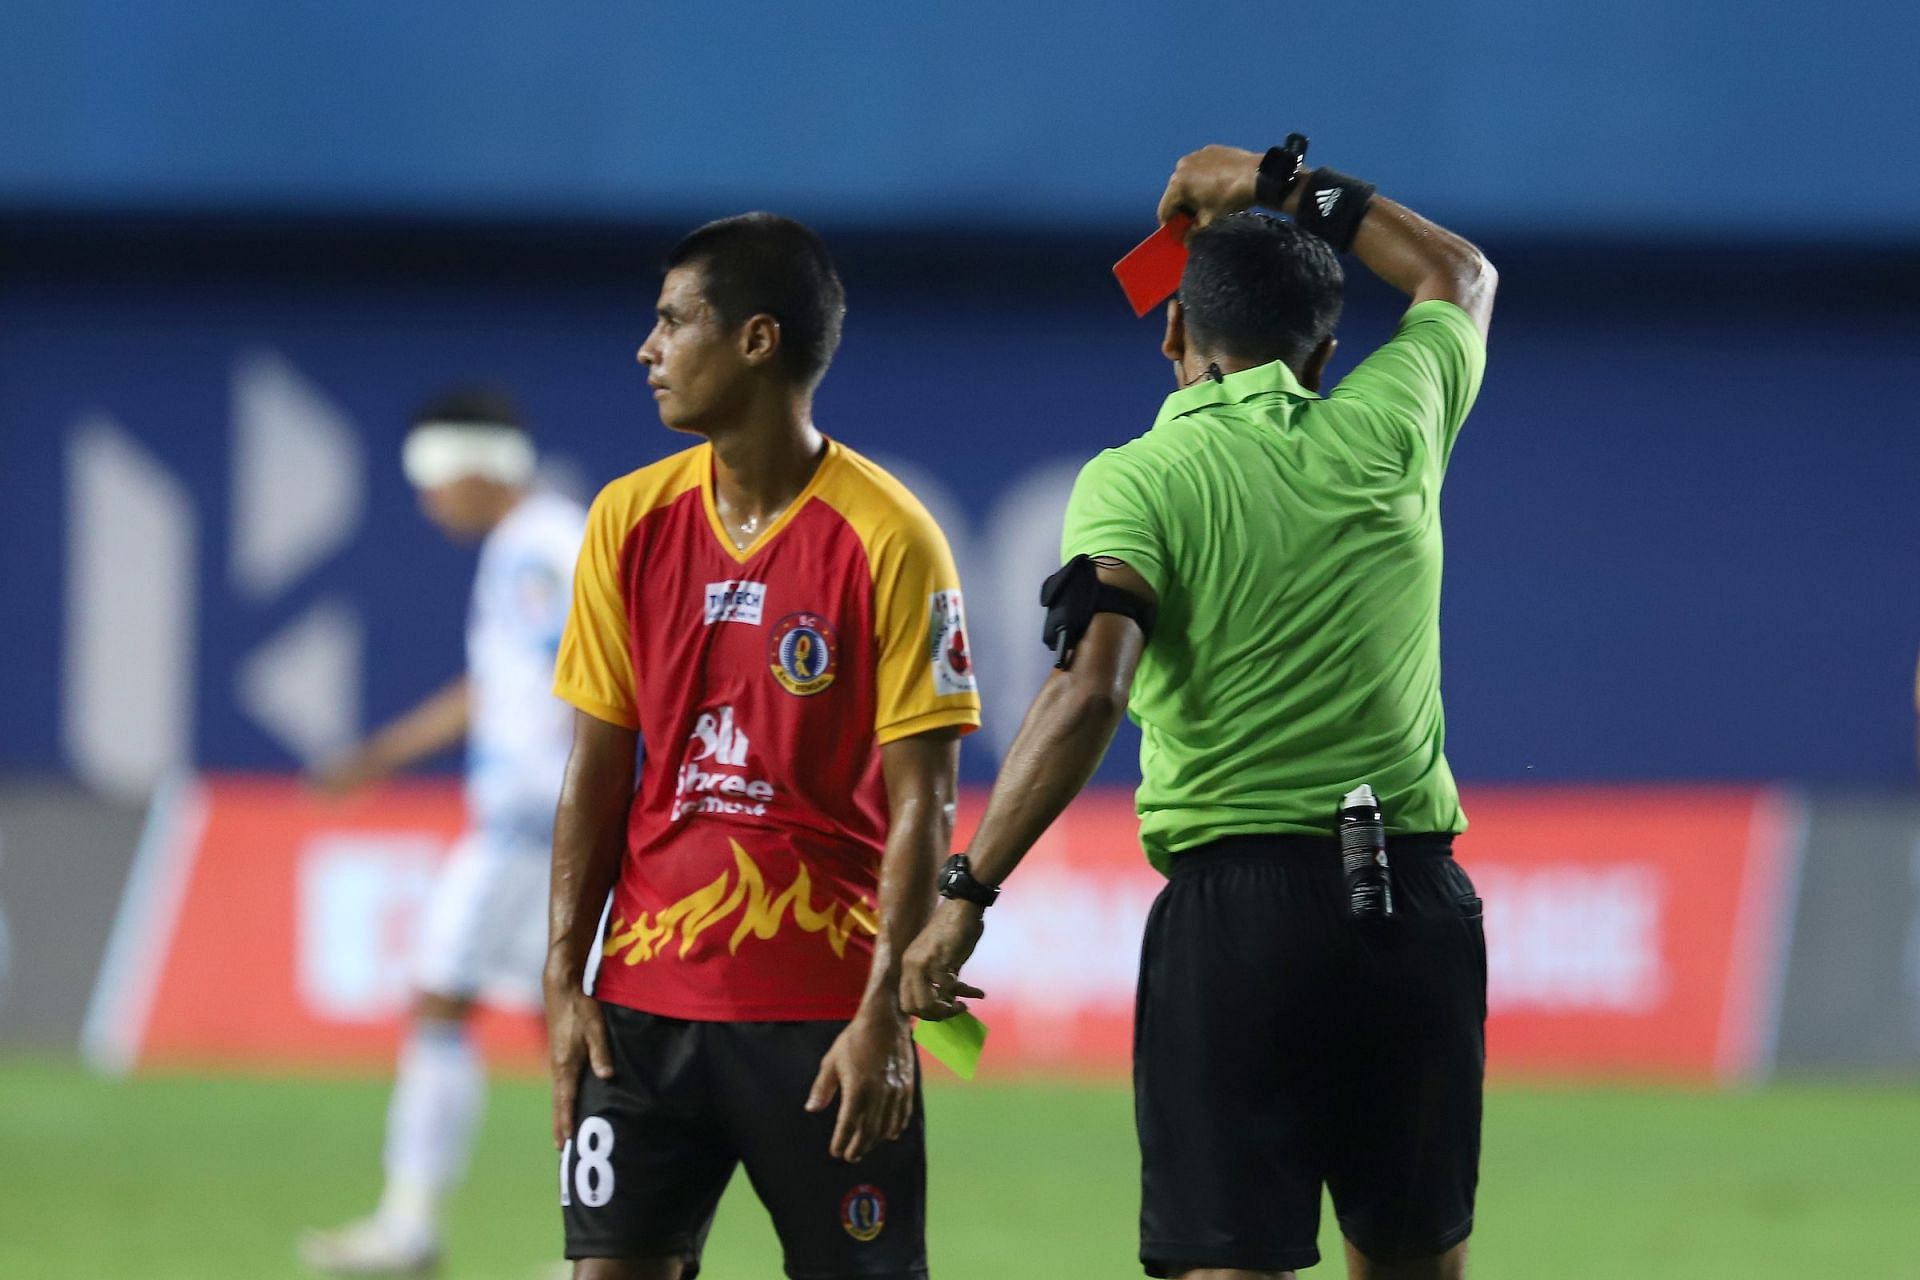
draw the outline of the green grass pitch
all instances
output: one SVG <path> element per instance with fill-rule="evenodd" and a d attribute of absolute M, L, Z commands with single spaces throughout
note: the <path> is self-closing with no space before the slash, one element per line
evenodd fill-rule
<path fill-rule="evenodd" d="M 1472 1270 L 1477 1280 L 1845 1276 L 1852 1280 L 1915 1280 L 1920 1262 L 1920 1086 L 1859 1088 L 1797 1086 L 1745 1093 L 1610 1089 L 1502 1089 L 1490 1094 L 1480 1218 Z M 332 1223 L 367 1209 L 375 1192 L 385 1083 L 164 1077 L 105 1083 L 57 1063 L 0 1061 L 0 1276 L 86 1276 L 98 1280 L 257 1280 L 298 1276 L 291 1244 L 301 1226 Z M 1138 1276 L 1133 1258 L 1136 1173 L 1128 1093 L 1116 1087 L 941 1083 L 930 1088 L 933 1273 L 951 1280 Z M 524 1079 L 496 1086 L 471 1181 L 454 1205 L 445 1275 L 456 1280 L 535 1280 L 558 1254 L 555 1169 L 544 1139 L 545 1091 Z M 705 1275 L 715 1280 L 757 1280 L 780 1275 L 773 1237 L 751 1195 L 737 1179 L 712 1234 Z M 1309 1275 L 1341 1275 L 1329 1214 L 1321 1243 L 1330 1260 Z"/>

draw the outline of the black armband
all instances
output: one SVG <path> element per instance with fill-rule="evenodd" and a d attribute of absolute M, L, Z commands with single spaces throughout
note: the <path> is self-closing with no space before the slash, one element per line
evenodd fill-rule
<path fill-rule="evenodd" d="M 1043 583 L 1039 601 L 1047 609 L 1042 640 L 1056 654 L 1055 668 L 1066 669 L 1071 666 L 1072 655 L 1097 613 L 1115 613 L 1133 620 L 1150 640 L 1157 612 L 1154 605 L 1129 592 L 1102 582 L 1093 559 L 1083 554 L 1072 559 Z"/>
<path fill-rule="evenodd" d="M 1349 251 L 1358 228 L 1376 189 L 1374 185 L 1323 167 L 1306 177 L 1295 217 L 1296 223 L 1301 229 L 1326 241 L 1339 253 Z"/>
<path fill-rule="evenodd" d="M 1268 149 L 1258 168 L 1255 189 L 1255 204 L 1278 211 L 1291 191 L 1306 171 L 1304 163 L 1309 141 L 1304 135 L 1293 133 L 1288 135 L 1283 145 Z"/>

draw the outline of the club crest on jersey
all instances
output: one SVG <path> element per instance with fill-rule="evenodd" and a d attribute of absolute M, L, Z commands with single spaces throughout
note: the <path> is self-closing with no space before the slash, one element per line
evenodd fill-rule
<path fill-rule="evenodd" d="M 962 593 L 956 590 L 934 592 L 930 598 L 929 649 L 936 696 L 975 693 L 977 688 L 965 626 Z"/>
<path fill-rule="evenodd" d="M 863 1242 L 871 1241 L 881 1234 L 885 1226 L 886 1198 L 881 1190 L 871 1184 L 860 1184 L 851 1189 L 842 1200 L 840 1208 L 841 1225 L 855 1240 Z"/>
<path fill-rule="evenodd" d="M 837 666 L 837 636 L 831 625 L 819 615 L 802 612 L 787 615 L 774 626 L 769 645 L 770 668 L 774 677 L 788 692 L 800 696 L 816 695 L 833 683 Z"/>
<path fill-rule="evenodd" d="M 767 588 L 765 583 L 745 580 L 729 580 L 705 585 L 705 623 L 710 626 L 719 623 L 761 624 Z"/>

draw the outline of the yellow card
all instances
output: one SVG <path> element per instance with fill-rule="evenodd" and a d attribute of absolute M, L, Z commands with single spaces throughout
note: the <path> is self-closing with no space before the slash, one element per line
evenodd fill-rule
<path fill-rule="evenodd" d="M 988 1026 L 970 1012 L 963 1012 L 943 1021 L 917 1020 L 913 1040 L 965 1081 L 973 1079 L 988 1035 Z"/>

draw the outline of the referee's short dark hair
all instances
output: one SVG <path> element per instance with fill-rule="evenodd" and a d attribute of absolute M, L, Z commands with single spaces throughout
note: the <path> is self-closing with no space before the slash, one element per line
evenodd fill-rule
<path fill-rule="evenodd" d="M 758 313 L 770 315 L 780 324 L 779 355 L 787 372 L 800 384 L 812 387 L 825 373 L 838 346 L 845 309 L 844 289 L 825 245 L 817 233 L 796 220 L 765 212 L 754 212 L 710 222 L 687 235 L 668 255 L 665 268 L 698 265 L 703 272 L 703 295 L 725 325 L 736 327 Z"/>
<path fill-rule="evenodd" d="M 1215 221 L 1191 236 L 1179 293 L 1191 346 L 1243 360 L 1291 362 L 1305 357 L 1334 332 L 1342 309 L 1344 278 L 1337 256 L 1325 241 L 1283 221 L 1260 214 L 1241 213 Z"/>

